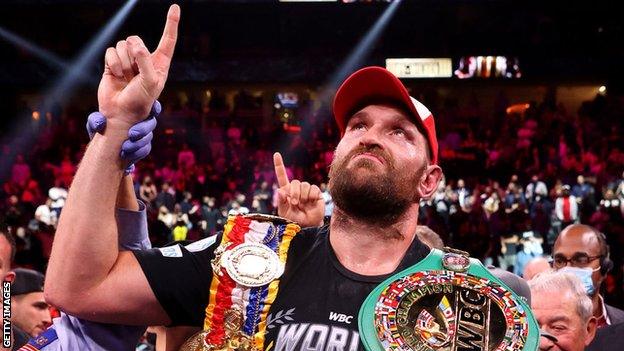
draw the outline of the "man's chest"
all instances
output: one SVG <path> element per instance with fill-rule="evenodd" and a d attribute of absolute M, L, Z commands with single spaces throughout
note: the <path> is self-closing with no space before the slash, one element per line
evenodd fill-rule
<path fill-rule="evenodd" d="M 358 327 L 358 315 L 359 309 L 369 292 L 374 288 L 374 284 L 354 282 L 343 277 L 329 276 L 322 274 L 296 276 L 280 291 L 276 300 L 271 307 L 267 320 L 267 331 L 265 345 L 266 350 L 284 351 L 289 350 L 336 350 L 353 351 L 362 349 L 359 338 Z"/>

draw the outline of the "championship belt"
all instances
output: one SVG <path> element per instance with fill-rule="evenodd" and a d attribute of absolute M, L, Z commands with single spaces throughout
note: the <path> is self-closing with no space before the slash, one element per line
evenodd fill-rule
<path fill-rule="evenodd" d="M 515 350 L 536 351 L 539 344 L 539 328 L 529 306 L 505 284 L 491 273 L 477 260 L 469 257 L 465 252 L 444 247 L 444 251 L 433 249 L 427 257 L 417 264 L 385 280 L 369 294 L 359 312 L 359 324 L 360 336 L 366 350 L 371 351 L 391 350 L 396 351 L 436 350 L 453 351 L 458 350 L 509 351 Z"/>
<path fill-rule="evenodd" d="M 181 347 L 181 351 L 238 350 L 254 351 L 263 349 L 267 313 L 278 292 L 279 279 L 283 272 L 291 240 L 301 229 L 298 225 L 283 218 L 265 215 L 253 214 L 230 216 L 225 226 L 221 242 L 215 251 L 215 257 L 212 261 L 213 275 L 210 288 L 209 303 L 205 311 L 205 318 L 203 330 L 192 337 Z"/>

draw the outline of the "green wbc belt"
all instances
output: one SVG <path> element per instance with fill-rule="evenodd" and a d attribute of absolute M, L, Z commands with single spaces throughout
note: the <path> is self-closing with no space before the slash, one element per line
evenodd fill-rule
<path fill-rule="evenodd" d="M 367 351 L 391 350 L 400 351 L 440 350 L 445 351 L 493 351 L 514 350 L 535 351 L 539 344 L 539 331 L 537 323 L 528 305 L 506 285 L 492 274 L 477 260 L 468 257 L 467 253 L 445 247 L 444 251 L 433 249 L 427 257 L 417 264 L 385 280 L 369 294 L 359 312 L 359 321 L 360 336 Z"/>

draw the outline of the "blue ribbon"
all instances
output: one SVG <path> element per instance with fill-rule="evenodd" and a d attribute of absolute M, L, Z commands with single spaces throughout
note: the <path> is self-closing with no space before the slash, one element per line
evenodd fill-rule
<path fill-rule="evenodd" d="M 269 284 L 264 286 L 251 288 L 249 295 L 249 302 L 246 311 L 246 318 L 243 327 L 243 332 L 247 335 L 253 335 L 260 321 L 260 314 L 263 309 L 265 304 L 264 302 L 268 296 Z M 270 227 L 264 239 L 272 237 L 270 241 L 265 244 L 268 247 L 275 252 L 279 254 L 277 251 L 284 234 L 287 225 L 277 225 L 275 227 L 277 231 L 277 235 L 273 235 L 273 226 Z"/>

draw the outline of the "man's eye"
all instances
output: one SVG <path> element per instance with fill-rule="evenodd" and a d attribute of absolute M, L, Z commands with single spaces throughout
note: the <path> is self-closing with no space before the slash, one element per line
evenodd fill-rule
<path fill-rule="evenodd" d="M 392 132 L 392 134 L 401 136 L 405 135 L 405 130 L 404 130 L 401 128 L 395 128 Z"/>
<path fill-rule="evenodd" d="M 562 332 L 568 329 L 567 328 L 565 325 L 554 325 L 552 328 L 553 331 L 558 332 Z"/>
<path fill-rule="evenodd" d="M 354 130 L 360 130 L 365 129 L 365 127 L 364 123 L 357 123 L 353 125 L 351 129 Z"/>
<path fill-rule="evenodd" d="M 578 265 L 587 265 L 589 262 L 589 257 L 586 255 L 575 255 L 572 259 L 573 263 L 577 264 Z"/>

